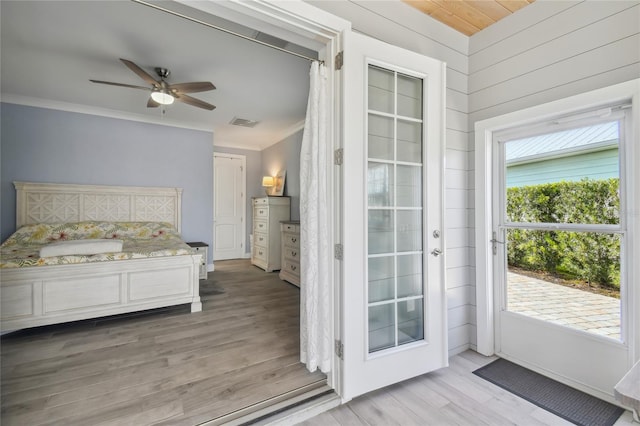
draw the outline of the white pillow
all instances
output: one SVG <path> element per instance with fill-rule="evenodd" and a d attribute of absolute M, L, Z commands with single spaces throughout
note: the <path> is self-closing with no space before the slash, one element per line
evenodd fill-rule
<path fill-rule="evenodd" d="M 120 252 L 122 251 L 123 241 L 116 239 L 88 239 L 84 240 L 72 240 L 55 242 L 44 246 L 40 249 L 40 257 L 49 257 L 71 255 L 90 255 L 102 253 Z"/>

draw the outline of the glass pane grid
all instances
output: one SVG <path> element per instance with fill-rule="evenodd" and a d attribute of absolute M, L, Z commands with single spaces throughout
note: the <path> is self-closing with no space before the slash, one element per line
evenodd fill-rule
<path fill-rule="evenodd" d="M 421 300 L 425 297 L 421 295 L 420 296 L 402 297 L 397 297 L 391 300 L 384 301 L 370 302 L 369 303 L 370 307 L 374 306 L 378 306 L 388 304 L 390 304 L 412 300 Z"/>
<path fill-rule="evenodd" d="M 421 119 L 407 116 L 403 116 L 399 114 L 395 114 L 390 112 L 384 112 L 373 109 L 368 109 L 367 112 L 370 116 L 376 116 L 390 118 L 397 118 L 404 121 L 416 123 L 421 123 L 424 121 Z"/>
<path fill-rule="evenodd" d="M 424 300 L 422 265 L 423 258 L 422 245 L 422 191 L 423 183 L 422 140 L 422 80 L 377 67 L 370 67 L 369 79 L 376 84 L 369 89 L 368 162 L 367 186 L 368 198 L 368 301 L 369 353 L 391 348 L 424 339 Z M 399 78 L 403 87 L 400 91 Z"/>

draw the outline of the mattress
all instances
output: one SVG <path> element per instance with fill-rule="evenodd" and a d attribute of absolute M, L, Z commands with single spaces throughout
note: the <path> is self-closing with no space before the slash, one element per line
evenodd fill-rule
<path fill-rule="evenodd" d="M 177 231 L 171 224 L 162 222 L 103 222 L 88 221 L 75 223 L 33 224 L 22 227 L 7 239 L 0 247 L 0 268 L 15 268 L 39 266 L 96 262 L 194 254 L 194 250 L 184 242 Z M 46 257 L 40 257 L 40 249 L 46 245 L 62 241 L 81 240 L 90 240 L 93 239 L 114 239 L 123 241 L 122 251 L 91 254 L 82 254 Z"/>

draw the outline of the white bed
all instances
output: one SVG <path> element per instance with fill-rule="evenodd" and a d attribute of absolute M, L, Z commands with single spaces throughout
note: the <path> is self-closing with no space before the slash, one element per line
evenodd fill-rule
<path fill-rule="evenodd" d="M 192 313 L 203 310 L 199 295 L 199 267 L 202 257 L 198 254 L 82 263 L 0 269 L 0 329 L 7 331 L 174 305 L 190 303 Z M 75 185 L 16 182 L 16 229 L 26 224 L 93 221 L 126 222 L 168 222 L 181 232 L 181 188 L 169 188 Z"/>

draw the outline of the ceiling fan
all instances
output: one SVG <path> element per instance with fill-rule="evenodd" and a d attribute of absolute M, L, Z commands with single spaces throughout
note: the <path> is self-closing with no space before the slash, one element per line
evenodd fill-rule
<path fill-rule="evenodd" d="M 200 108 L 211 110 L 217 108 L 213 105 L 185 94 L 190 93 L 209 91 L 217 88 L 210 82 L 193 82 L 170 84 L 164 80 L 170 75 L 169 69 L 157 67 L 155 71 L 160 79 L 157 80 L 133 62 L 125 59 L 119 59 L 131 70 L 146 82 L 152 86 L 150 87 L 140 86 L 90 79 L 91 82 L 103 84 L 144 90 L 152 92 L 146 106 L 152 108 L 173 103 L 176 100 Z"/>

